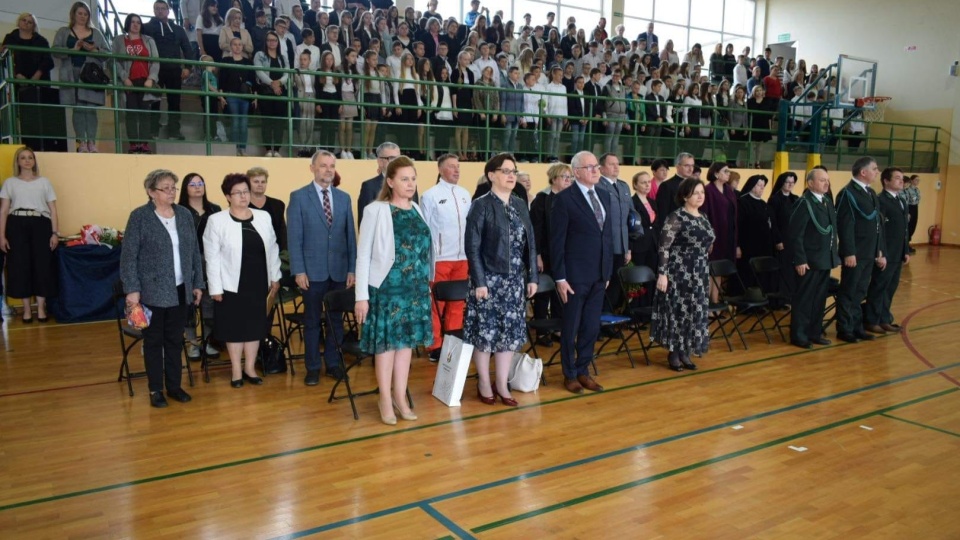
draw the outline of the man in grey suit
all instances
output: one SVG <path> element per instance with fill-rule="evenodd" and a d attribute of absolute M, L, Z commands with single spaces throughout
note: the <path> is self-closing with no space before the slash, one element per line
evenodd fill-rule
<path fill-rule="evenodd" d="M 631 195 L 627 183 L 619 178 L 620 168 L 620 162 L 618 156 L 612 153 L 605 153 L 599 159 L 601 179 L 597 184 L 597 189 L 609 193 L 611 202 L 610 209 L 610 221 L 613 237 L 613 269 L 614 277 L 609 285 L 607 297 L 612 311 L 622 304 L 623 291 L 619 281 L 616 277 L 617 271 L 631 260 L 631 254 L 628 235 L 630 211 L 632 207 Z"/>
<path fill-rule="evenodd" d="M 384 179 L 383 173 L 390 162 L 402 154 L 398 145 L 392 142 L 384 142 L 379 145 L 376 150 L 377 162 L 377 176 L 367 180 L 362 183 L 358 199 L 358 209 L 357 213 L 358 225 L 362 220 L 365 207 L 370 203 L 375 201 L 382 187 Z M 413 201 L 418 202 L 416 194 Z"/>
<path fill-rule="evenodd" d="M 336 170 L 336 158 L 330 151 L 320 150 L 312 157 L 310 169 L 314 176 L 312 183 L 291 193 L 287 217 L 288 244 L 291 272 L 303 293 L 304 305 L 304 336 L 306 375 L 304 382 L 309 386 L 318 384 L 322 364 L 319 352 L 323 298 L 327 292 L 353 286 L 355 279 L 356 247 L 355 227 L 350 196 L 332 185 Z M 343 330 L 342 325 L 336 325 L 325 337 L 325 362 L 327 375 L 334 378 L 342 376 L 336 352 L 336 344 L 342 342 Z M 340 320 L 340 313 L 332 313 L 332 320 Z"/>

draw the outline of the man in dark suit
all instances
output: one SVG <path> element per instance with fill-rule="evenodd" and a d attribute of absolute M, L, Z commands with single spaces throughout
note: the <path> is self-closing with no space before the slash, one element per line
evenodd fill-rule
<path fill-rule="evenodd" d="M 660 184 L 656 198 L 657 231 L 661 230 L 664 222 L 668 215 L 679 207 L 676 198 L 680 183 L 685 179 L 693 176 L 693 171 L 695 164 L 694 158 L 690 153 L 683 152 L 678 155 L 675 163 L 676 167 L 676 175 Z"/>
<path fill-rule="evenodd" d="M 337 70 L 341 70 L 344 53 L 344 47 L 339 43 L 340 32 L 339 27 L 331 24 L 326 29 L 327 41 L 319 47 L 321 57 L 325 51 L 329 51 L 333 54 L 334 60 L 334 66 Z"/>
<path fill-rule="evenodd" d="M 586 79 L 582 76 L 575 76 L 573 88 L 569 91 L 569 96 L 567 100 L 567 110 L 572 134 L 570 147 L 571 153 L 574 154 L 584 149 L 585 133 L 587 129 L 589 121 L 582 117 L 589 117 L 589 104 L 586 96 L 585 89 Z M 503 97 L 500 102 L 503 103 Z"/>
<path fill-rule="evenodd" d="M 572 393 L 581 394 L 584 388 L 594 391 L 602 391 L 603 387 L 590 377 L 589 367 L 593 357 L 595 343 L 600 330 L 600 321 L 605 289 L 611 277 L 613 264 L 613 229 L 610 217 L 611 200 L 607 191 L 597 190 L 596 185 L 600 180 L 599 163 L 592 153 L 584 151 L 576 154 L 571 161 L 575 182 L 568 188 L 555 195 L 550 224 L 550 251 L 553 276 L 557 283 L 557 291 L 563 304 L 563 329 L 561 333 L 561 356 L 565 388 Z"/>
<path fill-rule="evenodd" d="M 909 262 L 909 214 L 906 202 L 900 195 L 904 185 L 903 171 L 898 168 L 885 168 L 881 174 L 881 182 L 884 189 L 878 197 L 886 252 L 887 266 L 882 271 L 877 265 L 873 268 L 871 281 L 867 296 L 867 301 L 864 312 L 865 331 L 881 334 L 888 332 L 897 332 L 901 329 L 894 321 L 890 308 L 899 283 L 902 266 Z"/>
<path fill-rule="evenodd" d="M 596 138 L 605 133 L 605 129 L 603 125 L 604 103 L 600 98 L 603 96 L 603 87 L 599 82 L 602 76 L 602 72 L 597 68 L 593 68 L 590 73 L 590 80 L 586 82 L 584 89 L 584 93 L 586 97 L 587 108 L 586 115 L 594 119 L 587 124 L 589 134 L 586 138 L 586 149 L 592 151 L 594 144 Z"/>
<path fill-rule="evenodd" d="M 822 324 L 830 278 L 831 269 L 839 266 L 840 261 L 837 249 L 836 212 L 826 193 L 829 189 L 829 176 L 825 169 L 818 167 L 808 172 L 806 177 L 807 189 L 795 205 L 789 220 L 788 237 L 794 239 L 792 262 L 797 274 L 797 288 L 792 307 L 790 333 L 792 344 L 805 349 L 811 348 L 813 343 L 820 345 L 830 345 L 830 341 L 822 336 Z"/>
<path fill-rule="evenodd" d="M 853 343 L 862 340 L 874 340 L 873 336 L 864 331 L 861 304 L 867 296 L 874 264 L 883 271 L 887 263 L 883 241 L 878 197 L 870 186 L 880 173 L 875 159 L 866 156 L 856 160 L 852 168 L 853 178 L 839 193 L 836 198 L 839 245 L 839 254 L 844 259 L 837 302 L 837 333 L 839 339 Z"/>
<path fill-rule="evenodd" d="M 304 308 L 305 385 L 318 385 L 322 365 L 319 350 L 324 295 L 329 291 L 353 287 L 355 279 L 356 245 L 355 227 L 350 196 L 332 185 L 336 170 L 336 158 L 330 151 L 320 150 L 312 157 L 310 169 L 315 177 L 310 184 L 291 193 L 288 214 L 288 243 L 290 258 L 290 270 L 303 294 Z M 334 324 L 333 332 L 328 331 L 325 338 L 325 359 L 327 376 L 337 378 L 342 376 L 335 347 L 343 340 L 343 326 Z M 340 320 L 341 313 L 331 313 L 332 320 Z"/>
<path fill-rule="evenodd" d="M 654 79 L 650 85 L 650 93 L 645 97 L 648 102 L 646 105 L 645 115 L 647 123 L 646 128 L 645 135 L 649 142 L 649 146 L 644 153 L 646 155 L 657 157 L 660 151 L 659 138 L 662 133 L 662 128 L 666 115 L 666 106 L 664 98 L 660 94 L 664 82 L 659 79 Z"/>
<path fill-rule="evenodd" d="M 628 233 L 630 213 L 632 206 L 630 190 L 626 182 L 619 178 L 620 168 L 619 158 L 615 154 L 605 153 L 599 159 L 601 178 L 597 185 L 597 189 L 607 191 L 610 196 L 611 203 L 609 215 L 613 239 L 613 273 L 631 261 L 631 253 Z M 608 297 L 610 311 L 616 311 L 623 303 L 623 290 L 617 278 L 610 284 Z"/>
<path fill-rule="evenodd" d="M 364 209 L 370 203 L 376 200 L 382 187 L 384 179 L 383 174 L 390 162 L 401 155 L 400 147 L 396 144 L 391 142 L 384 142 L 379 145 L 376 151 L 377 159 L 378 172 L 377 176 L 367 180 L 362 183 L 358 199 L 358 210 L 357 214 L 358 222 L 358 227 L 363 218 Z M 414 202 L 419 202 L 418 193 L 415 191 L 413 198 Z"/>

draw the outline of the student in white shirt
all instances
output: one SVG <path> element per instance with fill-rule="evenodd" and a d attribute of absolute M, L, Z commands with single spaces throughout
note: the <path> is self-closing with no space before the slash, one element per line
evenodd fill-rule
<path fill-rule="evenodd" d="M 537 75 L 533 73 L 526 73 L 524 77 L 523 114 L 520 121 L 520 149 L 530 151 L 526 156 L 527 160 L 536 162 L 539 158 L 539 140 L 537 129 L 539 121 L 540 106 L 543 96 L 541 92 L 545 89 L 537 83 Z"/>
<path fill-rule="evenodd" d="M 546 113 L 549 117 L 545 119 L 546 126 L 550 129 L 546 153 L 547 159 L 554 161 L 559 161 L 560 153 L 559 153 L 561 133 L 567 124 L 567 88 L 562 84 L 563 70 L 558 66 L 554 66 L 551 71 L 551 80 L 546 86 Z"/>

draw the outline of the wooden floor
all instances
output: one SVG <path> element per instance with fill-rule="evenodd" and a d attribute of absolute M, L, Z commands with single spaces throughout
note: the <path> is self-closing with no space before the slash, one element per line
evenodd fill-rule
<path fill-rule="evenodd" d="M 960 249 L 923 248 L 905 270 L 893 311 L 906 330 L 871 343 L 841 344 L 805 351 L 751 333 L 748 350 L 729 351 L 719 342 L 699 363 L 701 371 L 676 374 L 666 369 L 663 350 L 652 351 L 653 365 L 630 368 L 626 358 L 608 357 L 598 361 L 604 393 L 573 396 L 560 389 L 558 367 L 548 370 L 549 384 L 534 394 L 517 394 L 520 409 L 481 405 L 468 387 L 462 408 L 448 408 L 430 396 L 435 367 L 422 359 L 414 362 L 411 388 L 420 420 L 391 427 L 379 423 L 375 396 L 359 399 L 361 419 L 354 422 L 348 402 L 326 403 L 332 380 L 310 389 L 302 384 L 302 364 L 296 377 L 269 377 L 264 387 L 229 388 L 229 371 L 216 371 L 211 383 L 196 382 L 193 403 L 150 409 L 144 379 L 136 380 L 134 399 L 115 381 L 119 358 L 115 324 L 5 326 L 6 351 L 0 360 L 0 538 L 455 538 L 960 538 L 960 280 Z M 361 384 L 373 384 L 369 366 L 357 372 Z"/>

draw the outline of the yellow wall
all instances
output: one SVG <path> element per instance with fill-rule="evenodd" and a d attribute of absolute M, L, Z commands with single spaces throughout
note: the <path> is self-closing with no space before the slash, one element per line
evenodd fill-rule
<path fill-rule="evenodd" d="M 50 179 L 57 193 L 61 233 L 65 235 L 76 234 L 84 224 L 95 224 L 123 229 L 131 210 L 148 200 L 141 184 L 147 172 L 159 168 L 169 168 L 181 178 L 192 171 L 201 174 L 208 182 L 208 195 L 212 202 L 226 205 L 218 186 L 225 174 L 245 171 L 252 166 L 262 166 L 270 172 L 268 194 L 285 201 L 289 200 L 289 193 L 307 184 L 312 179 L 307 158 L 210 157 L 141 155 L 37 153 L 42 175 Z M 926 241 L 926 228 L 934 222 L 935 211 L 946 190 L 936 191 L 933 186 L 940 177 L 935 174 L 921 174 L 922 197 L 918 232 L 914 239 L 921 243 Z M 368 160 L 337 160 L 337 169 L 343 179 L 340 187 L 350 194 L 355 208 L 360 183 L 376 174 L 376 162 Z M 418 162 L 417 167 L 420 194 L 436 183 L 437 171 L 435 162 Z M 483 163 L 465 163 L 461 164 L 461 184 L 472 193 L 483 170 Z M 547 186 L 546 172 L 549 164 L 520 164 L 519 168 L 530 173 L 534 188 L 537 192 Z M 945 226 L 944 242 L 960 244 L 960 216 L 950 216 L 954 219 Z M 834 190 L 840 189 L 849 179 L 848 173 L 835 171 L 830 175 Z M 773 179 L 771 170 L 736 169 L 741 175 L 741 185 L 752 174 L 763 174 Z M 0 146 L 0 155 L 4 176 L 9 174 L 10 152 Z M 635 173 L 650 168 L 623 166 L 620 177 L 628 181 Z M 802 192 L 804 171 L 796 170 L 800 180 L 794 190 L 798 195 Z M 960 199 L 960 189 L 956 189 L 953 199 Z M 960 206 L 960 200 L 952 200 L 952 204 Z M 954 172 L 960 179 L 960 169 Z"/>

